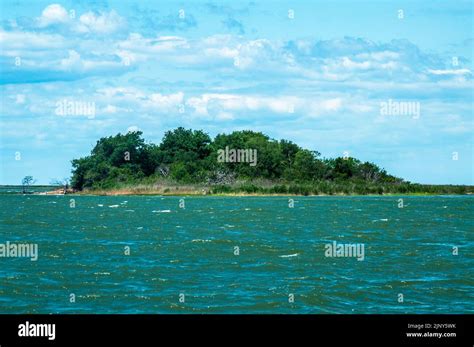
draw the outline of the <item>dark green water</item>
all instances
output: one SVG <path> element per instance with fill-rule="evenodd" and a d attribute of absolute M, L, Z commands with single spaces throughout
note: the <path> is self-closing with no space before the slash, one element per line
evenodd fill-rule
<path fill-rule="evenodd" d="M 403 197 L 405 208 L 398 208 L 398 197 L 295 197 L 295 207 L 290 209 L 286 197 L 185 197 L 185 209 L 179 208 L 179 197 L 129 197 L 0 195 L 0 242 L 38 243 L 39 259 L 33 262 L 28 258 L 0 258 L 0 313 L 469 313 L 474 313 L 474 201 L 472 197 Z M 332 242 L 364 244 L 365 260 L 359 261 L 353 257 L 325 257 L 325 245 Z M 76 302 L 70 303 L 70 293 L 76 294 Z M 125 255 L 125 246 L 130 246 L 130 255 Z M 453 246 L 458 246 L 458 255 L 453 255 Z M 70 207 L 70 198 L 75 199 L 75 207 Z M 289 302 L 289 294 L 294 294 L 294 302 Z M 179 302 L 180 294 L 184 294 L 184 302 Z M 233 253 L 239 247 L 239 256 Z"/>
<path fill-rule="evenodd" d="M 23 187 L 20 185 L 12 185 L 8 186 L 4 185 L 0 185 L 0 194 L 21 194 L 23 191 Z M 32 185 L 34 186 L 30 186 L 26 187 L 26 191 L 29 193 L 47 192 L 59 188 L 56 186 L 38 186 Z"/>

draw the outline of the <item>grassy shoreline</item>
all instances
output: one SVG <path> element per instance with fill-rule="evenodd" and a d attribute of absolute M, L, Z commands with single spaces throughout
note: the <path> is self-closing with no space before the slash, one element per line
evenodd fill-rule
<path fill-rule="evenodd" d="M 193 194 L 159 193 L 124 193 L 102 192 L 75 192 L 67 195 L 82 196 L 174 196 L 179 197 L 183 196 L 202 197 L 286 197 L 291 196 L 298 197 L 302 197 L 306 196 L 311 197 L 380 197 L 384 196 L 388 197 L 393 196 L 472 196 L 472 193 L 464 194 L 450 194 L 428 193 L 397 193 L 375 194 L 310 194 L 306 195 L 300 194 L 274 194 L 252 193 L 223 193 L 203 195 L 204 194 Z M 53 195 L 51 194 L 36 194 L 39 195 Z"/>
<path fill-rule="evenodd" d="M 65 192 L 65 187 L 51 186 L 49 190 L 35 191 L 29 191 L 28 194 L 39 195 L 78 195 L 107 196 L 125 196 L 129 195 L 144 196 L 148 195 L 171 196 L 299 196 L 425 196 L 448 195 L 474 195 L 474 186 L 460 185 L 425 185 L 409 183 L 398 184 L 400 185 L 353 182 L 330 182 L 324 181 L 291 183 L 293 182 L 249 181 L 240 181 L 225 185 L 210 185 L 202 183 L 184 184 L 167 180 L 151 183 L 123 183 L 115 186 L 90 188 L 79 191 L 69 188 Z M 21 191 L 8 193 L 22 194 Z"/>
<path fill-rule="evenodd" d="M 219 186 L 211 187 L 207 186 L 181 185 L 142 185 L 95 189 L 89 189 L 70 193 L 76 195 L 116 196 L 125 195 L 134 195 L 143 196 L 150 195 L 173 196 L 280 196 L 404 196 L 409 196 L 460 195 L 470 195 L 474 194 L 474 186 L 426 186 L 426 190 L 422 190 L 424 186 L 418 186 L 412 191 L 398 191 L 393 187 L 382 186 L 366 187 L 355 187 L 340 189 L 335 189 L 332 187 L 326 191 L 307 185 L 284 185 L 258 186 L 251 184 L 250 185 L 232 186 Z M 361 188 L 365 193 L 360 193 Z"/>

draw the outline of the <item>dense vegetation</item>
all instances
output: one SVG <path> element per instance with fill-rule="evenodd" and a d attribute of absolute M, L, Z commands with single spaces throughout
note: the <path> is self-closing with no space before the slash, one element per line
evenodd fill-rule
<path fill-rule="evenodd" d="M 196 131 L 179 128 L 166 132 L 160 145 L 145 142 L 141 132 L 130 132 L 100 139 L 92 150 L 90 155 L 73 161 L 72 187 L 77 190 L 90 189 L 94 190 L 119 188 L 128 185 L 187 184 L 206 188 L 208 193 L 235 193 L 318 194 L 338 194 L 429 193 L 466 193 L 469 187 L 461 186 L 432 186 L 413 184 L 388 174 L 385 170 L 370 162 L 362 162 L 354 158 L 342 158 L 328 159 L 322 158 L 319 152 L 304 149 L 289 141 L 283 140 L 277 141 L 259 132 L 249 131 L 235 131 L 230 134 L 218 134 L 214 140 L 201 130 Z M 219 162 L 218 151 L 227 147 L 233 149 L 249 149 L 256 150 L 258 154 L 256 165 L 252 166 L 247 162 Z"/>

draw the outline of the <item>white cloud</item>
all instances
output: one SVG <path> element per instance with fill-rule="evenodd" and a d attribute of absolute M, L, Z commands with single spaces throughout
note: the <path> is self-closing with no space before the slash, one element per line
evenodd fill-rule
<path fill-rule="evenodd" d="M 101 88 L 97 90 L 94 97 L 97 103 L 106 104 L 101 110 L 102 113 L 107 114 L 123 113 L 136 112 L 145 114 L 148 113 L 154 114 L 177 113 L 182 105 L 184 105 L 184 93 L 180 92 L 168 94 L 144 91 L 134 87 L 109 87 L 105 88 Z"/>
<path fill-rule="evenodd" d="M 53 24 L 60 24 L 67 23 L 70 19 L 67 10 L 59 4 L 51 4 L 45 8 L 42 12 L 41 16 L 37 18 L 37 22 L 39 27 L 46 27 Z"/>
<path fill-rule="evenodd" d="M 226 112 L 219 112 L 216 116 L 216 120 L 224 121 L 233 120 L 235 119 L 234 115 L 232 113 Z"/>
<path fill-rule="evenodd" d="M 239 54 L 239 50 L 235 48 L 224 47 L 220 48 L 214 47 L 209 47 L 211 48 L 206 48 L 204 49 L 204 53 L 206 56 L 213 57 L 229 58 L 232 59 L 238 56 Z"/>
<path fill-rule="evenodd" d="M 210 97 L 206 95 L 201 96 L 203 97 L 193 97 L 189 98 L 186 102 L 186 106 L 188 106 L 192 108 L 198 115 L 207 115 L 208 113 L 208 103 L 210 99 Z"/>
<path fill-rule="evenodd" d="M 23 94 L 17 94 L 15 100 L 16 104 L 24 104 L 26 99 L 26 96 Z"/>
<path fill-rule="evenodd" d="M 77 31 L 83 33 L 109 34 L 114 32 L 126 26 L 126 21 L 113 10 L 109 12 L 95 13 L 90 11 L 85 13 L 80 16 L 78 25 L 76 28 Z"/>
<path fill-rule="evenodd" d="M 356 55 L 357 58 L 360 59 L 372 60 L 379 61 L 396 60 L 400 58 L 400 54 L 396 52 L 392 51 L 382 50 L 382 51 L 366 53 L 361 53 Z"/>
<path fill-rule="evenodd" d="M 429 69 L 428 72 L 435 75 L 471 75 L 472 73 L 469 69 L 463 68 L 465 69 Z"/>
<path fill-rule="evenodd" d="M 132 111 L 131 110 L 126 108 L 120 107 L 114 106 L 116 105 L 107 104 L 106 106 L 100 109 L 99 113 L 104 114 L 116 114 L 120 112 L 124 113 Z"/>
<path fill-rule="evenodd" d="M 83 74 L 98 72 L 102 72 L 114 70 L 123 71 L 124 67 L 122 63 L 117 61 L 109 60 L 90 60 L 82 58 L 78 52 L 74 50 L 68 50 L 68 57 L 60 59 L 58 69 L 61 71 Z"/>
<path fill-rule="evenodd" d="M 251 112 L 264 111 L 284 115 L 290 115 L 294 113 L 302 115 L 320 115 L 324 113 L 331 113 L 339 110 L 343 107 L 342 98 L 331 98 L 314 101 L 314 98 L 306 98 L 288 95 L 283 95 L 275 97 L 271 96 L 232 94 L 203 94 L 200 96 L 195 96 L 186 100 L 186 105 L 192 108 L 199 115 L 206 115 L 214 113 L 220 114 L 238 111 L 242 113 Z"/>
<path fill-rule="evenodd" d="M 69 50 L 68 53 L 68 57 L 60 60 L 60 68 L 65 70 L 69 70 L 72 68 L 79 68 L 82 64 L 80 55 L 74 50 Z"/>
<path fill-rule="evenodd" d="M 110 34 L 119 30 L 126 26 L 126 20 L 113 10 L 109 12 L 95 12 L 89 11 L 83 14 L 77 19 L 75 18 L 76 14 L 74 9 L 69 14 L 67 9 L 58 4 L 52 4 L 44 8 L 40 17 L 36 18 L 36 26 L 39 28 L 45 28 L 54 25 L 63 25 L 63 28 L 69 28 L 72 32 L 84 34 L 92 33 L 99 34 Z"/>
<path fill-rule="evenodd" d="M 330 111 L 336 111 L 340 109 L 342 104 L 342 100 L 339 98 L 335 98 L 333 99 L 325 100 L 322 104 L 324 109 Z"/>
<path fill-rule="evenodd" d="M 109 114 L 113 114 L 117 112 L 118 111 L 118 107 L 109 104 L 101 110 L 102 113 Z"/>
<path fill-rule="evenodd" d="M 103 100 L 114 101 L 112 100 L 127 101 L 137 101 L 145 99 L 145 93 L 137 88 L 133 87 L 107 87 L 105 88 L 101 88 L 97 90 L 98 97 Z"/>
<path fill-rule="evenodd" d="M 371 67 L 372 66 L 370 62 L 368 61 L 358 62 L 354 61 L 347 57 L 343 57 L 340 62 L 340 65 L 345 68 L 352 69 L 367 69 Z"/>
<path fill-rule="evenodd" d="M 134 132 L 141 131 L 141 130 L 138 126 L 134 125 L 133 126 L 129 126 L 127 129 L 127 133 L 130 132 Z"/>
<path fill-rule="evenodd" d="M 448 78 L 473 76 L 470 70 L 461 66 L 458 70 L 447 69 L 440 57 L 423 55 L 415 45 L 406 42 L 400 43 L 378 44 L 361 39 L 346 39 L 325 41 L 311 40 L 283 41 L 263 39 L 246 39 L 240 36 L 222 35 L 190 39 L 178 36 L 164 36 L 146 37 L 138 33 L 130 33 L 126 39 L 115 38 L 111 35 L 79 35 L 83 33 L 108 34 L 126 26 L 126 21 L 113 11 L 100 13 L 88 12 L 74 20 L 67 21 L 71 31 L 53 35 L 35 32 L 13 31 L 0 31 L 0 41 L 3 49 L 1 55 L 12 57 L 21 56 L 26 57 L 24 61 L 36 70 L 28 76 L 38 76 L 37 72 L 57 71 L 59 65 L 61 72 L 71 71 L 77 74 L 65 77 L 79 78 L 102 72 L 124 73 L 130 70 L 138 69 L 146 63 L 157 68 L 168 68 L 190 69 L 203 72 L 214 71 L 213 75 L 229 76 L 237 80 L 250 78 L 256 82 L 280 84 L 283 79 L 287 84 L 290 79 L 323 82 L 381 81 L 390 79 L 396 88 L 398 82 L 410 80 L 414 84 L 436 79 L 442 75 Z M 67 12 L 63 7 L 50 5 L 44 11 L 44 21 L 66 23 Z M 278 111 L 281 107 L 276 101 L 273 108 Z M 64 58 L 64 51 L 70 54 Z"/>
<path fill-rule="evenodd" d="M 171 59 L 175 62 L 184 60 L 183 55 L 189 54 L 188 50 L 190 47 L 186 39 L 176 36 L 159 36 L 152 38 L 146 38 L 137 33 L 131 33 L 126 40 L 118 41 L 115 46 L 116 54 L 123 59 L 121 60 L 128 59 L 131 64 L 138 62 L 149 60 L 159 60 L 161 61 L 166 58 L 166 55 L 171 55 Z"/>
<path fill-rule="evenodd" d="M 7 31 L 0 29 L 0 43 L 2 48 L 1 55 L 11 56 L 20 55 L 32 57 L 37 56 L 36 52 L 41 51 L 48 51 L 58 49 L 62 49 L 67 46 L 67 42 L 63 36 L 56 34 L 50 34 L 21 31 Z"/>
<path fill-rule="evenodd" d="M 163 110 L 168 110 L 177 109 L 178 105 L 182 104 L 184 95 L 182 92 L 166 95 L 159 93 L 154 93 L 149 96 L 147 100 L 146 105 L 154 109 Z"/>

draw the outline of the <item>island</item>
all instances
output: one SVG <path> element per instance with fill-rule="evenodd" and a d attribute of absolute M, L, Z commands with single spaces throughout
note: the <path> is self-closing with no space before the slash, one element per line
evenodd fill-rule
<path fill-rule="evenodd" d="M 248 130 L 234 131 L 229 134 L 218 134 L 213 140 L 205 131 L 179 128 L 166 132 L 160 144 L 146 142 L 139 130 L 99 139 L 89 155 L 72 161 L 71 187 L 65 193 L 106 195 L 147 194 L 176 195 L 342 195 L 433 194 L 473 194 L 474 187 L 462 185 L 432 185 L 413 183 L 387 173 L 384 169 L 371 162 L 363 162 L 347 155 L 335 158 L 323 158 L 318 151 L 305 149 L 289 140 L 275 140 L 262 133 Z"/>

